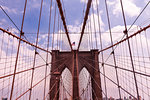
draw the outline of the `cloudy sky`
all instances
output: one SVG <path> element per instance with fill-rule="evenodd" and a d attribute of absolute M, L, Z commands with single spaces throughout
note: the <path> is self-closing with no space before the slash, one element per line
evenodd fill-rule
<path fill-rule="evenodd" d="M 86 6 L 87 0 L 63 0 L 63 7 L 65 10 L 65 14 L 66 20 L 68 27 L 70 33 L 74 32 L 79 34 L 77 35 L 76 33 L 76 38 L 74 38 L 73 34 L 72 36 L 70 35 L 72 43 L 74 41 L 75 41 L 77 45 L 79 39 L 83 21 L 84 16 L 83 12 L 85 12 L 85 8 Z M 25 18 L 24 27 L 23 31 L 25 32 L 25 36 L 27 37 L 29 41 L 34 42 L 35 34 L 37 32 L 40 4 L 41 0 L 28 0 L 27 7 L 27 9 Z M 117 39 L 122 37 L 122 32 L 124 29 L 123 25 L 124 25 L 122 17 L 122 14 L 119 0 L 107 0 L 108 8 L 110 17 L 110 21 L 112 30 L 115 36 L 117 33 L 116 37 L 113 38 Z M 20 29 L 22 17 L 23 10 L 24 6 L 24 1 L 26 0 L 0 0 L 0 4 L 3 8 L 13 20 L 19 28 Z M 123 3 L 125 14 L 127 25 L 130 26 L 137 17 L 148 2 L 150 0 L 123 0 Z M 48 32 L 48 24 L 49 12 L 50 0 L 44 0 L 43 7 L 41 22 L 40 31 L 41 34 L 47 34 Z M 101 30 L 104 34 L 103 33 L 104 37 L 105 37 L 108 31 L 108 26 L 104 0 L 98 0 L 99 14 L 100 16 Z M 0 27 L 2 27 L 5 29 L 10 28 L 12 29 L 14 33 L 19 33 L 18 32 L 16 28 L 10 21 L 6 15 L 0 9 Z M 149 15 L 150 6 L 148 6 L 139 18 L 134 25 L 143 26 L 145 26 L 145 21 L 147 22 L 146 25 L 150 20 Z M 92 18 L 94 13 L 95 18 L 95 20 L 98 20 L 98 15 L 96 11 L 97 9 L 96 0 L 93 0 L 93 5 L 94 12 L 91 9 L 89 17 L 90 18 L 92 23 L 94 22 Z M 54 16 L 55 0 L 53 0 L 52 11 L 52 17 L 51 28 L 53 24 Z M 98 25 L 97 21 L 96 21 L 95 25 L 97 32 L 98 30 Z M 92 31 L 94 31 L 94 25 L 92 25 Z M 56 8 L 57 14 L 58 12 L 58 8 Z M 58 32 L 58 29 L 54 29 L 57 30 L 54 32 Z M 58 20 L 59 19 L 56 19 L 56 24 Z M 51 33 L 54 31 L 51 29 Z M 102 40 L 107 42 L 109 42 L 106 40 Z"/>
<path fill-rule="evenodd" d="M 65 16 L 68 29 L 70 34 L 71 42 L 75 41 L 76 45 L 72 48 L 76 49 L 80 36 L 80 32 L 81 32 L 84 15 L 85 10 L 86 6 L 87 0 L 63 0 L 63 9 L 65 9 Z M 101 26 L 102 36 L 103 46 L 105 47 L 110 45 L 110 40 L 108 26 L 107 21 L 107 17 L 105 8 L 105 4 L 104 0 L 97 0 L 99 10 L 97 15 L 97 9 L 96 0 L 93 0 L 93 5 L 92 3 L 93 10 L 92 12 L 92 8 L 91 8 L 86 27 L 85 32 L 89 32 L 87 28 L 91 21 L 91 28 L 90 32 L 99 31 L 98 22 L 97 23 L 99 13 L 99 18 Z M 38 26 L 38 22 L 40 10 L 40 4 L 41 0 L 28 0 L 26 14 L 25 18 L 23 31 L 25 32 L 25 37 L 27 38 L 22 37 L 30 42 L 35 43 L 37 30 Z M 110 21 L 113 38 L 113 41 L 116 42 L 122 38 L 123 36 L 124 26 L 121 9 L 119 0 L 107 0 L 108 8 L 110 17 Z M 7 13 L 12 19 L 19 28 L 20 30 L 22 20 L 22 16 L 24 7 L 24 4 L 25 0 L 0 0 L 0 4 Z M 134 21 L 149 1 L 150 0 L 122 0 L 124 8 L 126 20 L 128 28 L 130 27 L 130 26 Z M 47 41 L 48 26 L 49 20 L 49 14 L 50 0 L 43 0 L 43 7 L 41 21 L 40 32 L 39 41 L 38 45 L 39 45 L 44 48 L 46 47 Z M 133 26 L 129 33 L 131 34 L 135 32 L 140 28 L 138 26 L 143 27 L 149 24 L 150 22 L 150 3 Z M 11 22 L 1 9 L 0 10 L 0 27 L 7 29 L 13 33 L 17 35 L 19 35 L 19 31 L 17 29 Z M 56 5 L 56 12 L 57 10 L 56 17 L 55 16 L 54 18 L 55 4 L 55 0 L 53 0 L 52 11 L 51 29 L 50 34 L 51 32 L 50 44 L 52 41 L 52 33 L 64 32 L 64 30 L 62 29 L 58 29 L 58 9 Z M 100 48 L 100 45 L 99 40 L 100 42 L 99 36 L 95 37 L 94 33 L 93 35 L 92 33 L 93 41 L 92 39 L 91 41 L 89 35 L 85 34 L 82 41 L 81 46 L 83 50 L 88 50 L 93 47 L 88 46 L 92 43 L 94 47 L 92 48 L 96 48 L 95 43 L 96 45 L 96 39 L 98 43 L 98 48 Z M 67 39 L 64 33 L 62 33 L 61 37 L 56 34 L 54 34 L 54 48 L 57 48 L 57 39 L 63 43 L 61 49 L 63 48 L 68 50 L 69 46 Z M 29 55 L 33 57 L 33 48 L 28 49 L 28 46 L 23 46 L 25 47 L 20 50 L 24 49 L 24 48 L 30 52 Z M 55 17 L 56 18 L 56 24 L 55 31 L 53 31 L 54 20 Z M 2 49 L 3 55 L 7 56 L 6 55 L 6 53 L 5 49 Z M 150 35 L 148 35 L 148 41 L 150 41 Z M 93 15 L 95 18 L 95 26 L 94 24 Z M 17 45 L 18 41 L 17 40 L 15 46 L 17 49 Z M 45 55 L 41 53 L 41 54 L 45 59 Z M 145 39 L 144 34 L 141 38 Z M 87 43 L 89 39 L 91 43 Z M 2 40 L 2 38 L 0 35 L 0 40 Z M 14 45 L 11 42 L 10 45 Z M 51 47 L 53 45 L 50 45 L 50 49 Z M 1 30 L 0 34 L 2 34 Z M 14 56 L 16 55 L 14 52 Z M 6 42 L 8 41 L 3 41 Z"/>

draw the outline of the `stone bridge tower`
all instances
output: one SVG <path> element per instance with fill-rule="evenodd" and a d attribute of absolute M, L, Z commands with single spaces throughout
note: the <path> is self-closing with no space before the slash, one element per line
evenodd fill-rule
<path fill-rule="evenodd" d="M 101 82 L 100 78 L 99 67 L 98 54 L 98 50 L 84 51 L 78 51 L 76 50 L 68 52 L 61 52 L 57 50 L 53 50 L 52 53 L 52 57 L 51 72 L 52 74 L 50 80 L 50 90 L 53 86 L 53 88 L 49 94 L 50 98 L 50 100 L 59 100 L 59 93 L 56 93 L 59 88 L 59 84 L 60 82 L 59 77 L 60 77 L 62 73 L 65 68 L 68 68 L 72 75 L 72 82 L 73 88 L 72 93 L 72 100 L 80 100 L 79 94 L 79 90 L 80 86 L 79 85 L 79 74 L 81 70 L 85 67 L 89 73 L 92 77 L 91 79 L 91 83 L 92 89 L 95 91 L 92 91 L 92 96 L 93 100 L 102 100 Z M 55 85 L 56 84 L 58 85 Z"/>

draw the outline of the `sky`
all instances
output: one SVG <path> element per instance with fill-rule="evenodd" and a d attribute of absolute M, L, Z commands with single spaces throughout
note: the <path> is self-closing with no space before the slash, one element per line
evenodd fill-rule
<path fill-rule="evenodd" d="M 71 40 L 71 43 L 75 41 L 76 44 L 73 46 L 73 49 L 76 49 L 78 45 L 80 34 L 82 28 L 83 20 L 84 19 L 84 13 L 85 13 L 86 3 L 87 3 L 87 0 L 63 0 L 63 8 L 65 10 L 64 16 L 65 14 L 66 24 L 69 31 L 69 35 Z M 91 7 L 90 13 L 88 18 L 87 25 L 85 31 L 86 33 L 88 30 L 87 28 L 91 21 L 91 30 L 89 31 L 94 32 L 98 32 L 99 28 L 97 20 L 98 20 L 98 14 L 99 14 L 100 25 L 101 25 L 102 40 L 103 41 L 103 47 L 106 47 L 112 44 L 110 43 L 109 27 L 108 28 L 107 15 L 106 16 L 105 3 L 104 0 L 98 0 L 98 8 L 99 8 L 99 11 L 97 15 L 97 5 L 96 5 L 96 0 L 93 0 L 93 12 Z M 28 0 L 28 2 L 27 2 L 27 9 L 26 9 L 25 21 L 24 21 L 23 31 L 25 33 L 24 35 L 26 36 L 22 38 L 27 39 L 30 42 L 35 44 L 35 41 L 36 41 L 36 33 L 37 33 L 39 14 L 40 13 L 40 0 Z M 113 35 L 113 42 L 116 42 L 122 38 L 124 34 L 123 34 L 123 31 L 124 31 L 124 23 L 123 22 L 122 12 L 121 11 L 120 3 L 119 0 L 107 0 L 108 10 L 109 11 L 112 34 Z M 52 37 L 53 37 L 52 33 L 56 33 L 54 34 L 54 49 L 57 49 L 57 45 L 58 45 L 57 40 L 62 42 L 62 46 L 60 47 L 61 48 L 61 50 L 70 50 L 66 36 L 63 28 L 59 29 L 60 28 L 60 26 L 63 27 L 62 25 L 62 23 L 59 24 L 60 25 L 58 28 L 58 19 L 60 20 L 60 17 L 58 18 L 58 9 L 57 6 L 56 7 L 55 0 L 52 0 L 53 1 L 53 5 L 52 5 L 52 20 L 51 20 L 51 30 L 50 30 L 50 33 L 51 33 L 50 40 L 50 44 L 52 43 Z M 3 8 L 19 28 L 21 27 L 21 23 L 25 0 L 0 0 L 0 6 L 2 6 Z M 123 1 L 124 13 L 125 13 L 126 23 L 127 23 L 127 26 L 129 28 L 149 1 L 149 0 L 122 0 Z M 47 34 L 48 33 L 49 13 L 50 12 L 49 6 L 50 7 L 50 0 L 43 0 L 43 9 L 42 9 L 41 25 L 40 25 L 40 35 L 39 35 L 39 41 L 38 44 L 39 46 L 41 46 L 42 48 L 46 48 L 47 45 Z M 144 27 L 150 23 L 150 3 L 144 11 L 136 21 L 133 26 L 130 30 L 129 34 L 132 34 L 137 31 L 140 27 Z M 81 43 L 81 50 L 90 50 L 91 48 L 93 48 L 95 49 L 97 48 L 100 49 L 100 39 L 99 39 L 99 35 L 96 35 L 96 38 L 94 34 L 91 35 L 91 37 L 86 34 L 83 36 L 83 39 Z M 19 32 L 15 26 L 11 22 L 8 18 L 0 8 L 0 27 L 1 27 L 7 30 L 8 29 L 11 32 L 19 36 Z M 22 44 L 22 46 L 24 46 L 24 48 L 21 48 L 20 52 L 20 55 L 24 56 L 25 55 L 23 51 L 23 49 L 27 50 L 29 53 L 30 56 L 33 56 L 33 48 L 26 46 L 25 44 Z M 3 56 L 9 56 L 9 55 L 6 55 L 6 49 L 4 49 L 1 51 L 2 52 Z M 53 30 L 54 27 L 54 18 L 56 18 L 56 21 L 55 24 L 56 24 L 55 31 Z M 15 40 L 15 49 L 17 48 L 18 41 L 17 40 Z M 43 52 L 41 52 L 41 55 L 45 58 L 47 56 Z M 54 17 L 54 11 L 55 11 L 55 7 L 57 12 L 56 14 L 56 17 Z M 60 36 L 57 35 L 57 33 L 62 32 L 62 35 Z M 148 42 L 150 42 L 150 35 L 147 36 L 148 37 Z M 94 26 L 94 19 L 92 18 L 94 16 L 96 21 Z M 145 40 L 145 36 L 144 35 L 142 35 L 142 39 Z M 98 43 L 98 47 L 96 47 L 96 39 Z M 49 48 L 50 50 L 52 49 L 52 45 L 51 44 Z M 93 44 L 93 47 L 88 46 L 92 43 Z M 2 35 L 0 35 L 0 40 L 2 40 Z M 90 40 L 91 37 L 93 37 L 93 40 Z M 91 41 L 91 43 L 88 43 L 89 40 Z M 10 45 L 13 45 L 13 43 L 10 43 Z M 145 45 L 143 45 L 145 49 L 146 47 Z M 0 34 L 2 34 L 2 32 L 0 31 Z M 8 39 L 8 37 L 6 37 L 6 40 Z M 113 60 L 110 58 L 110 61 Z M 120 52 L 116 50 L 116 52 Z M 15 56 L 15 52 L 14 52 L 14 56 Z M 110 70 L 108 71 L 109 74 Z M 7 41 L 4 42 L 7 43 Z M 109 88 L 112 88 L 112 87 L 109 87 Z M 138 37 L 138 39 L 140 38 Z M 24 61 L 21 61 L 24 62 Z M 112 89 L 109 89 L 112 90 Z M 61 1 L 62 2 L 62 0 Z M 59 40 L 58 39 L 59 38 Z M 139 47 L 140 48 L 140 46 Z M 107 58 L 107 56 L 106 57 Z"/>
<path fill-rule="evenodd" d="M 80 32 L 81 32 L 84 15 L 85 10 L 86 6 L 87 0 L 63 0 L 62 6 L 65 11 L 64 15 L 65 15 L 67 26 L 70 33 L 76 33 L 76 38 L 72 38 L 75 36 L 70 34 L 71 42 L 76 42 L 76 46 L 78 45 L 78 41 L 80 36 Z M 30 42 L 34 43 L 35 41 L 35 33 L 37 33 L 38 22 L 40 5 L 40 0 L 28 0 L 26 13 L 23 30 L 25 32 L 25 36 L 27 37 Z M 107 0 L 108 9 L 110 18 L 111 29 L 112 28 L 115 35 L 117 34 L 118 36 L 113 38 L 117 38 L 117 39 L 122 37 L 122 32 L 124 30 L 124 26 L 121 9 L 119 0 Z M 0 0 L 0 4 L 3 8 L 8 14 L 19 28 L 20 29 L 22 20 L 22 16 L 24 5 L 24 1 L 26 0 L 19 1 L 21 0 L 13 0 L 15 1 L 9 0 Z M 125 13 L 126 22 L 129 27 L 134 21 L 143 9 L 148 2 L 150 0 L 123 0 L 123 4 Z M 47 34 L 48 32 L 49 12 L 50 1 L 44 0 L 43 3 L 43 7 L 41 20 L 40 31 L 41 34 Z M 100 17 L 101 31 L 102 33 L 106 32 L 110 32 L 108 30 L 108 25 L 106 13 L 104 0 L 99 0 L 98 3 L 99 13 Z M 19 33 L 19 32 L 16 28 L 10 21 L 6 15 L 0 9 L 0 27 L 3 27 L 4 29 L 11 28 L 14 32 L 15 33 Z M 148 6 L 141 15 L 138 19 L 134 25 L 137 26 L 143 26 L 144 22 L 147 21 L 146 25 L 148 23 L 150 19 L 149 18 L 150 14 L 148 13 L 150 7 Z M 92 7 L 90 13 L 89 18 L 91 18 L 91 22 L 93 23 L 93 13 L 94 15 L 96 20 L 98 20 L 97 11 L 96 7 L 97 9 L 96 1 L 94 0 L 93 2 L 93 6 L 94 12 L 92 11 Z M 52 9 L 52 20 L 54 20 L 54 13 L 55 7 L 54 0 L 53 0 Z M 95 26 L 96 27 L 96 31 L 98 31 L 98 22 L 96 21 Z M 51 33 L 53 33 L 53 27 L 52 27 L 54 22 L 51 22 Z M 92 26 L 92 31 L 94 31 L 94 25 L 90 25 Z M 58 30 L 56 26 L 55 30 L 57 34 Z M 56 8 L 57 13 L 56 18 L 58 13 L 58 8 Z M 117 33 L 115 33 L 116 31 L 121 33 L 121 34 Z M 58 22 L 57 18 L 56 20 L 56 24 Z M 106 33 L 102 35 L 105 37 Z M 86 34 L 84 38 L 87 38 Z M 106 44 L 108 43 L 103 43 Z"/>

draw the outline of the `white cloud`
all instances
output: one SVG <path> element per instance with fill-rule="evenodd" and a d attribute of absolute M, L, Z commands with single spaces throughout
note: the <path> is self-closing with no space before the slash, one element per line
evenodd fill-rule
<path fill-rule="evenodd" d="M 40 7 L 40 3 L 35 3 L 31 6 L 34 8 L 39 8 Z"/>
<path fill-rule="evenodd" d="M 99 22 L 98 21 L 100 21 L 100 27 L 102 32 L 104 30 L 104 24 L 101 17 L 101 13 L 103 13 L 101 12 L 99 13 L 99 17 L 98 16 L 97 14 L 91 14 L 88 19 L 90 19 L 91 23 L 92 32 L 94 32 L 96 28 L 96 32 L 98 32 L 99 31 Z M 87 23 L 90 24 L 90 22 Z M 95 29 L 94 29 L 94 26 L 95 26 Z M 94 25 L 94 23 L 96 24 Z M 93 17 L 94 16 L 94 18 Z M 98 18 L 99 18 L 99 19 Z"/>
<path fill-rule="evenodd" d="M 107 1 L 107 3 L 109 6 L 113 6 L 115 3 L 115 1 Z"/>
<path fill-rule="evenodd" d="M 80 32 L 81 30 L 81 25 L 77 26 L 69 25 L 67 26 L 70 33 L 71 32 Z"/>
<path fill-rule="evenodd" d="M 31 0 L 27 3 L 31 6 L 28 7 L 33 8 L 40 8 L 40 3 L 41 5 L 40 0 Z M 31 10 L 30 8 L 29 10 Z"/>
<path fill-rule="evenodd" d="M 117 25 L 119 26 L 116 26 L 111 29 L 112 33 L 113 41 L 119 40 L 117 39 L 124 35 L 123 30 L 124 30 L 124 26 L 123 26 Z M 108 44 L 110 43 L 110 37 L 109 33 L 110 35 L 109 30 L 108 30 L 102 34 L 102 38 L 105 43 Z M 119 34 L 119 32 L 120 32 L 120 33 Z"/>
<path fill-rule="evenodd" d="M 71 43 L 75 42 L 75 46 L 73 46 L 73 49 L 77 49 L 77 48 L 81 34 L 82 26 L 83 23 L 79 25 L 69 25 L 67 26 L 70 33 L 69 35 L 71 42 Z M 92 14 L 90 15 L 89 15 L 85 30 L 84 32 L 86 33 L 87 32 L 95 32 L 96 29 L 96 32 L 99 32 L 99 30 L 98 15 L 96 14 Z M 84 34 L 83 37 L 81 44 L 81 46 L 80 50 L 87 50 L 91 49 L 89 47 L 89 41 L 88 41 L 90 37 L 89 34 Z M 64 34 L 61 35 L 62 39 L 59 41 L 63 42 L 63 45 L 69 47 L 68 41 L 66 37 L 66 35 L 63 31 Z M 101 29 L 101 31 L 104 31 L 104 24 L 101 17 L 102 10 L 99 14 L 99 18 Z M 95 34 L 92 34 L 93 39 L 94 38 L 92 42 L 94 45 L 96 41 L 95 37 Z M 57 33 L 54 39 L 56 41 L 53 41 L 57 44 Z M 87 30 L 87 29 L 89 26 L 91 22 L 91 30 Z M 99 43 L 99 35 L 96 35 L 98 39 L 97 40 Z M 94 26 L 94 21 L 95 19 L 95 24 Z M 94 15 L 94 19 L 93 18 Z"/>
<path fill-rule="evenodd" d="M 2 18 L 0 21 L 0 27 L 6 29 L 10 28 L 10 26 L 5 18 Z"/>
<path fill-rule="evenodd" d="M 98 5 L 99 7 L 99 0 L 92 0 L 92 3 L 91 8 L 93 5 L 94 10 L 98 9 L 97 8 Z M 87 0 L 80 0 L 81 3 L 87 3 L 89 1 Z"/>
<path fill-rule="evenodd" d="M 87 3 L 88 0 L 79 0 L 83 3 Z"/>
<path fill-rule="evenodd" d="M 9 13 L 19 14 L 18 13 L 18 11 L 16 9 L 7 7 L 8 6 L 2 6 L 4 10 L 8 12 Z"/>
<path fill-rule="evenodd" d="M 33 8 L 40 8 L 41 5 L 41 1 L 39 0 L 31 0 L 30 2 L 29 0 L 30 7 Z M 44 0 L 43 2 L 43 6 L 44 6 L 48 5 Z"/>
<path fill-rule="evenodd" d="M 134 0 L 122 0 L 125 13 L 127 15 L 130 17 L 132 17 L 137 16 L 140 12 L 141 8 L 137 6 L 134 2 Z M 121 12 L 121 8 L 120 1 L 119 0 L 115 0 L 115 1 L 110 2 L 112 1 L 108 1 L 108 5 L 110 5 L 113 9 L 113 14 L 117 16 L 121 14 L 122 10 Z"/>
<path fill-rule="evenodd" d="M 93 0 L 92 4 L 95 11 L 97 8 L 98 5 L 99 7 L 99 0 Z"/>
<path fill-rule="evenodd" d="M 13 33 L 15 33 L 19 34 L 19 32 L 16 28 L 12 28 L 9 30 Z"/>
<path fill-rule="evenodd" d="M 80 24 L 79 20 L 75 20 L 75 25 L 79 25 Z"/>
<path fill-rule="evenodd" d="M 144 1 L 146 5 L 149 1 L 150 3 L 150 0 L 144 0 Z"/>
<path fill-rule="evenodd" d="M 119 25 L 117 26 L 116 26 L 111 29 L 113 41 L 115 44 L 118 40 L 119 41 L 123 38 L 124 34 L 123 32 L 125 28 L 124 26 Z M 111 45 L 110 36 L 109 30 L 108 30 L 102 34 L 102 41 L 103 41 L 105 46 L 108 45 L 106 46 Z M 139 27 L 138 27 L 135 25 L 134 24 L 128 33 L 129 35 L 132 34 L 133 34 L 133 33 L 138 31 Z M 128 28 L 131 26 L 129 25 L 126 27 Z"/>
<path fill-rule="evenodd" d="M 7 22 L 6 19 L 2 18 L 4 19 L 1 19 L 2 24 L 3 23 L 6 23 Z"/>
<path fill-rule="evenodd" d="M 146 37 L 144 31 L 140 33 L 140 35 L 138 34 L 129 39 L 130 41 L 131 48 L 134 61 L 135 72 L 136 71 L 142 73 L 150 74 L 149 73 L 149 64 L 145 62 L 149 62 L 148 51 L 149 44 L 146 43 L 148 43 L 150 43 L 150 37 Z M 115 50 L 115 54 L 120 56 L 116 56 L 117 66 L 122 68 L 126 68 L 127 69 L 132 70 L 129 53 L 128 48 L 127 41 L 125 41 L 119 45 L 117 45 L 117 48 Z M 121 32 L 124 30 L 124 26 L 123 26 L 117 25 L 119 26 L 116 26 L 111 29 L 113 33 L 112 32 L 114 43 L 116 43 L 118 39 L 117 38 L 121 37 L 125 34 Z M 105 65 L 105 75 L 111 79 L 116 81 L 115 75 L 113 71 L 116 71 L 111 67 L 107 67 L 107 65 Z M 108 31 L 107 32 L 102 34 L 103 44 L 104 42 L 109 43 L 109 47 L 111 45 L 110 42 L 110 37 Z M 134 25 L 130 31 L 129 34 L 130 32 L 129 36 L 130 35 L 134 33 L 138 31 L 136 30 L 140 28 L 135 25 Z M 109 91 L 115 91 L 115 89 L 111 83 L 109 82 L 107 82 L 107 85 L 110 87 L 107 87 Z M 104 59 L 107 59 L 108 53 L 108 52 L 111 53 L 111 49 L 104 51 Z M 110 56 L 106 63 L 111 64 L 113 64 L 113 58 L 114 57 Z M 139 77 L 138 75 L 136 76 L 138 81 L 143 80 L 143 83 L 146 84 L 146 79 L 142 78 L 144 77 Z M 126 81 L 127 84 L 131 82 L 132 80 L 132 78 L 128 79 L 130 78 L 127 77 L 132 76 L 130 72 L 129 76 L 123 76 L 125 77 L 129 80 Z M 119 77 L 120 85 L 120 86 L 124 86 L 124 83 L 121 83 L 122 79 L 123 78 Z M 113 92 L 108 95 L 116 97 L 116 93 Z M 125 71 L 121 71 L 121 70 L 117 72 L 120 73 L 128 73 Z M 150 31 L 148 28 L 147 30 L 146 29 L 147 33 Z M 147 90 L 144 88 L 143 86 L 143 90 Z M 144 97 L 144 99 L 147 99 L 147 97 Z M 141 88 L 141 86 L 138 87 Z M 102 70 L 101 72 L 103 72 Z M 134 86 L 133 88 L 135 88 Z M 128 26 L 129 28 L 129 25 Z M 126 67 L 127 66 L 129 67 Z M 143 67 L 144 66 L 146 67 Z M 102 82 L 103 84 L 103 81 Z"/>
<path fill-rule="evenodd" d="M 71 43 L 75 42 L 75 46 L 73 46 L 73 49 L 77 49 L 77 48 L 81 34 L 82 26 L 82 24 L 76 26 L 74 25 L 68 25 L 68 28 L 69 32 L 73 33 L 74 34 L 69 34 L 69 35 L 71 42 Z M 91 16 L 90 14 L 88 18 L 89 20 L 87 22 L 86 27 L 84 32 L 86 33 L 87 32 L 95 32 L 96 29 L 96 32 L 99 32 L 99 30 L 98 15 L 96 14 L 91 14 Z M 89 34 L 84 34 L 82 39 L 81 46 L 80 50 L 89 50 L 89 41 L 88 41 L 90 37 L 89 38 Z M 104 24 L 101 18 L 101 15 L 100 14 L 103 12 L 100 12 L 99 15 L 100 26 L 101 26 L 101 31 L 104 31 Z M 64 39 L 65 40 L 62 40 L 64 44 L 64 45 L 68 45 L 69 47 L 68 40 Z M 93 39 L 94 38 L 92 42 L 93 42 L 94 45 L 96 41 L 95 37 L 95 34 L 92 34 Z M 87 30 L 87 26 L 88 28 L 91 23 L 91 30 Z M 99 39 L 98 37 L 100 36 L 96 35 L 98 39 L 97 40 L 99 43 Z M 63 37 L 67 36 L 65 34 L 64 33 Z M 94 20 L 93 18 L 94 15 Z M 94 22 L 95 19 L 95 24 Z"/>
<path fill-rule="evenodd" d="M 7 34 L 8 33 L 3 33 L 1 30 L 0 33 L 1 35 L 4 34 L 4 38 L 2 35 L 0 38 L 0 45 L 2 45 L 2 40 L 4 40 L 3 42 L 3 46 L 1 46 L 2 48 L 0 50 L 0 67 L 1 65 L 0 72 L 0 76 L 4 76 L 10 74 L 12 74 L 14 71 L 15 62 L 16 58 L 18 44 L 19 40 L 12 36 Z M 16 72 L 22 71 L 26 69 L 29 69 L 33 67 L 33 63 L 34 55 L 35 53 L 34 48 L 29 45 L 25 43 L 21 42 L 20 48 L 18 61 L 17 68 Z M 31 71 L 26 71 L 17 75 L 19 76 L 23 76 L 14 82 L 20 82 L 20 80 L 21 80 L 26 81 L 21 84 L 23 85 L 21 85 L 17 86 L 18 89 L 22 88 L 22 91 L 19 91 L 21 94 L 30 87 L 30 84 L 26 82 L 29 79 L 26 78 L 28 73 L 28 75 L 31 75 Z M 34 75 L 38 77 L 36 77 L 34 78 L 33 85 L 40 81 L 43 77 L 44 78 L 45 69 L 46 67 L 44 66 L 40 68 L 38 68 L 36 69 Z M 44 65 L 45 63 L 46 55 L 47 53 L 40 50 L 38 50 L 39 54 L 43 57 L 42 58 L 38 55 L 37 54 L 36 60 L 35 67 L 37 66 Z M 4 86 L 4 93 L 8 93 L 9 92 L 7 88 L 8 88 L 11 86 L 7 84 L 13 80 L 9 77 L 7 77 L 0 80 L 1 84 L 3 80 L 3 79 L 5 80 L 5 84 L 4 85 L 0 85 L 0 89 L 2 89 Z M 12 32 L 16 31 L 15 29 L 11 29 L 10 32 Z M 5 97 L 4 94 L 0 94 L 0 97 Z M 39 88 L 37 89 L 33 89 L 37 91 L 38 91 L 42 90 Z M 17 98 L 18 95 L 16 95 L 12 97 L 15 98 Z M 36 97 L 40 98 L 43 96 L 39 95 Z M 47 68 L 48 72 L 50 70 L 48 66 Z M 51 60 L 49 55 L 49 57 L 49 63 Z M 14 92 L 18 92 L 18 90 L 14 90 Z M 39 76 L 39 73 L 43 73 L 41 74 Z M 26 87 L 22 87 L 25 85 L 26 85 Z M 46 73 L 49 74 L 49 72 Z M 44 60 L 41 59 L 43 58 Z M 47 86 L 48 88 L 48 83 Z M 18 78 L 17 76 L 16 78 Z M 43 37 L 44 39 L 44 36 Z"/>

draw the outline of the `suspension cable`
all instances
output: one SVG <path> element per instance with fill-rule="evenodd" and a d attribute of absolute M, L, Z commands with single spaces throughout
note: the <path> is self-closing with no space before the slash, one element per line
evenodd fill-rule
<path fill-rule="evenodd" d="M 137 79 L 135 74 L 135 70 L 134 66 L 135 68 L 133 61 L 131 48 L 129 39 L 127 39 L 129 52 L 131 61 L 131 63 L 133 71 L 134 78 L 135 84 L 137 95 L 137 99 L 140 100 L 139 96 L 139 92 L 138 88 Z M 122 5 L 122 0 L 120 0 L 120 1 L 122 12 L 123 17 L 124 21 L 125 29 L 124 33 L 125 33 L 127 38 L 128 38 L 128 34 L 126 22 L 124 11 L 123 4 Z"/>

